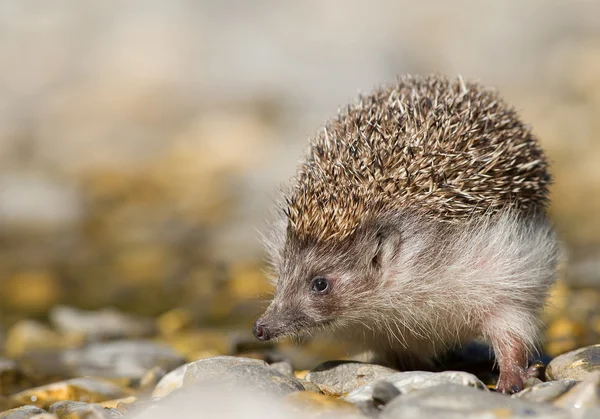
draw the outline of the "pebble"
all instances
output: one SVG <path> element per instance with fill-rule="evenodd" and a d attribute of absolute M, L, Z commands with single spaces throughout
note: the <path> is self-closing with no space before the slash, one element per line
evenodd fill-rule
<path fill-rule="evenodd" d="M 63 400 L 85 401 L 94 403 L 114 399 L 122 398 L 130 395 L 127 391 L 116 384 L 105 380 L 93 378 L 74 378 L 74 379 L 63 381 L 29 389 L 13 395 L 12 399 L 22 404 L 32 404 L 42 408 L 46 408 L 56 402 Z"/>
<path fill-rule="evenodd" d="M 98 404 L 72 401 L 68 400 L 57 402 L 50 406 L 49 412 L 57 415 L 61 419 L 107 419 L 118 418 L 123 416 L 118 410 L 111 408 L 106 408 Z"/>
<path fill-rule="evenodd" d="M 550 381 L 541 383 L 525 389 L 511 396 L 512 397 L 537 402 L 551 402 L 566 392 L 578 383 L 574 380 L 559 380 L 557 381 Z"/>
<path fill-rule="evenodd" d="M 346 418 L 363 417 L 361 411 L 357 406 L 342 399 L 310 392 L 295 392 L 286 396 L 284 400 L 296 411 L 302 413 L 302 416 L 309 417 L 316 415 L 322 416 Z"/>
<path fill-rule="evenodd" d="M 21 320 L 12 326 L 8 331 L 4 350 L 7 356 L 12 358 L 16 358 L 28 352 L 40 350 L 60 349 L 75 343 L 67 340 L 58 333 L 41 323 L 33 320 Z"/>
<path fill-rule="evenodd" d="M 469 373 L 458 371 L 446 371 L 437 373 L 422 371 L 411 371 L 407 372 L 398 372 L 388 376 L 378 381 L 367 384 L 356 389 L 346 396 L 346 400 L 356 403 L 373 402 L 373 395 L 375 386 L 381 381 L 392 384 L 400 394 L 404 394 L 423 389 L 444 384 L 453 384 L 471 387 L 486 390 L 486 386 L 475 376 Z"/>
<path fill-rule="evenodd" d="M 152 368 L 159 367 L 165 371 L 169 371 L 179 366 L 186 361 L 173 349 L 168 346 L 150 341 L 138 340 L 126 341 L 122 340 L 109 342 L 93 343 L 81 349 L 67 351 L 62 354 L 61 359 L 63 363 L 68 366 L 75 376 L 119 377 L 126 377 L 140 379 Z"/>
<path fill-rule="evenodd" d="M 401 395 L 401 393 L 395 385 L 387 381 L 383 380 L 379 380 L 372 385 L 372 398 L 374 402 L 378 405 L 383 405 L 387 404 L 397 396 Z"/>
<path fill-rule="evenodd" d="M 292 377 L 294 376 L 294 373 L 292 365 L 287 362 L 277 362 L 270 364 L 270 367 L 284 375 Z"/>
<path fill-rule="evenodd" d="M 66 306 L 56 306 L 50 311 L 49 315 L 50 321 L 56 329 L 66 335 L 75 335 L 83 337 L 89 341 L 93 341 L 126 338 L 139 338 L 152 336 L 156 333 L 157 329 L 153 320 L 123 313 L 113 308 L 106 308 L 95 311 L 88 311 Z"/>
<path fill-rule="evenodd" d="M 304 387 L 296 378 L 283 375 L 279 372 L 265 365 L 245 363 L 233 366 L 229 368 L 219 377 L 219 381 L 231 384 L 237 386 L 242 386 L 260 392 L 277 395 L 284 395 L 298 391 L 303 391 Z"/>
<path fill-rule="evenodd" d="M 308 381 L 318 385 L 325 394 L 337 396 L 343 396 L 351 392 L 357 388 L 374 381 L 396 373 L 397 371 L 380 365 L 363 363 L 351 361 L 328 361 L 318 366 L 307 374 L 305 378 Z"/>
<path fill-rule="evenodd" d="M 38 407 L 30 405 L 26 405 L 20 407 L 8 410 L 0 413 L 0 419 L 30 419 L 36 415 L 44 414 L 48 413 L 46 411 Z"/>
<path fill-rule="evenodd" d="M 119 405 L 130 405 L 136 403 L 138 400 L 138 398 L 134 396 L 130 396 L 122 398 L 109 400 L 99 403 L 98 404 L 106 408 L 118 408 Z"/>
<path fill-rule="evenodd" d="M 380 419 L 407 419 L 428 417 L 449 419 L 470 418 L 530 418 L 537 417 L 551 419 L 566 419 L 570 417 L 567 411 L 550 405 L 537 404 L 523 400 L 510 398 L 500 394 L 462 385 L 452 384 L 443 384 L 408 393 L 393 399 L 384 409 L 381 414 Z"/>
<path fill-rule="evenodd" d="M 321 394 L 323 393 L 318 385 L 315 384 L 304 379 L 298 379 L 298 380 L 303 386 L 306 392 L 307 391 Z"/>
<path fill-rule="evenodd" d="M 184 376 L 187 370 L 189 364 L 184 364 L 166 374 L 158 383 L 154 389 L 152 393 L 152 397 L 156 398 L 160 398 L 164 397 L 173 391 L 183 386 Z"/>
<path fill-rule="evenodd" d="M 189 363 L 184 373 L 183 384 L 186 386 L 192 385 L 220 377 L 225 371 L 234 366 L 244 364 L 250 364 L 268 366 L 266 362 L 258 359 L 229 356 L 219 356 L 215 357 L 203 359 Z"/>
<path fill-rule="evenodd" d="M 600 407 L 600 369 L 591 373 L 582 381 L 554 401 L 554 405 L 567 408 L 583 408 Z"/>
<path fill-rule="evenodd" d="M 569 379 L 581 381 L 591 373 L 600 369 L 600 344 L 581 348 L 558 356 L 550 362 L 546 369 L 546 378 L 550 380 Z"/>

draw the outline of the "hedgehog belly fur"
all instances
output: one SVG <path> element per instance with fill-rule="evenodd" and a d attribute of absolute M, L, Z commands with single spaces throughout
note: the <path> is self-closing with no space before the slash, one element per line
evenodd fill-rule
<path fill-rule="evenodd" d="M 405 222 L 403 228 L 411 231 L 411 240 L 407 241 L 394 266 L 390 268 L 385 286 L 375 288 L 366 305 L 359 310 L 372 309 L 372 313 L 362 313 L 361 318 L 372 320 L 355 324 L 338 324 L 340 332 L 335 335 L 345 340 L 352 346 L 370 350 L 384 363 L 393 365 L 399 361 L 426 361 L 474 338 L 481 337 L 490 343 L 499 337 L 516 338 L 525 343 L 530 355 L 534 349 L 540 326 L 538 319 L 550 286 L 554 279 L 559 252 L 553 228 L 544 214 L 523 217 L 510 209 L 492 217 L 483 217 L 459 228 L 439 230 L 437 224 L 413 218 Z"/>

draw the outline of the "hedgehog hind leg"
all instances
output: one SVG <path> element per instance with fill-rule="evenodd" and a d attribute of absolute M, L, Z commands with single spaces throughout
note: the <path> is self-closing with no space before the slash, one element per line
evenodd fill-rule
<path fill-rule="evenodd" d="M 537 334 L 534 320 L 525 320 L 530 316 L 524 316 L 521 312 L 520 319 L 510 316 L 492 319 L 486 325 L 484 333 L 487 339 L 491 343 L 500 372 L 496 390 L 502 393 L 511 394 L 521 391 L 528 378 L 536 377 L 538 373 L 536 367 L 528 368 Z"/>

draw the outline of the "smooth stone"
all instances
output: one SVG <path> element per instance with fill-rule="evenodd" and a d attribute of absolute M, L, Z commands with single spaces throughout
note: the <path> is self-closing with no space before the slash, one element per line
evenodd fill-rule
<path fill-rule="evenodd" d="M 61 335 L 44 324 L 33 320 L 21 320 L 15 324 L 8 330 L 5 345 L 4 351 L 6 355 L 12 358 L 17 358 L 28 352 L 39 350 L 45 350 L 60 349 L 71 345 L 69 341 L 64 339 Z"/>
<path fill-rule="evenodd" d="M 292 365 L 287 362 L 281 361 L 283 362 L 277 362 L 270 364 L 270 367 L 284 375 L 292 377 L 294 376 L 294 373 Z"/>
<path fill-rule="evenodd" d="M 152 393 L 152 397 L 157 398 L 161 398 L 167 395 L 173 391 L 177 389 L 182 387 L 184 382 L 184 376 L 188 368 L 188 364 L 184 364 L 166 374 L 157 384 Z"/>
<path fill-rule="evenodd" d="M 185 386 L 192 385 L 210 380 L 220 376 L 231 367 L 242 364 L 251 364 L 265 366 L 269 365 L 264 361 L 251 358 L 247 358 L 228 356 L 218 356 L 216 357 L 208 358 L 195 361 L 188 364 L 185 373 L 184 371 L 183 384 Z"/>
<path fill-rule="evenodd" d="M 50 413 L 40 413 L 42 414 L 37 414 L 33 416 L 30 417 L 30 419 L 60 419 L 57 415 Z"/>
<path fill-rule="evenodd" d="M 537 402 L 551 402 L 566 392 L 578 383 L 574 380 L 559 380 L 557 381 L 550 381 L 541 383 L 525 389 L 511 396 L 512 397 Z"/>
<path fill-rule="evenodd" d="M 591 373 L 582 381 L 554 401 L 554 405 L 567 408 L 581 408 L 600 407 L 600 370 Z"/>
<path fill-rule="evenodd" d="M 383 405 L 387 404 L 397 396 L 401 395 L 401 393 L 395 385 L 387 381 L 383 380 L 380 380 L 372 384 L 372 398 L 375 403 L 379 405 Z"/>
<path fill-rule="evenodd" d="M 141 340 L 135 341 L 116 341 L 91 344 L 81 349 L 66 351 L 62 356 L 62 361 L 78 376 L 117 377 L 142 378 L 151 368 L 160 367 L 165 371 L 169 371 L 183 364 L 184 360 L 178 353 L 167 345 Z"/>
<path fill-rule="evenodd" d="M 130 396 L 118 399 L 114 399 L 98 403 L 101 406 L 107 408 L 118 408 L 119 405 L 129 405 L 137 402 L 138 398 L 134 396 Z"/>
<path fill-rule="evenodd" d="M 600 369 L 600 344 L 596 344 L 578 349 L 558 356 L 550 362 L 546 369 L 546 376 L 548 380 L 571 379 L 581 381 L 591 373 Z"/>
<path fill-rule="evenodd" d="M 44 414 L 48 412 L 38 407 L 30 405 L 26 405 L 20 407 L 8 410 L 0 413 L 0 419 L 30 419 L 36 415 Z"/>
<path fill-rule="evenodd" d="M 61 419 L 107 419 L 118 418 L 123 416 L 118 410 L 110 408 L 106 408 L 98 404 L 72 401 L 68 400 L 55 403 L 50 407 L 49 412 L 57 415 Z"/>
<path fill-rule="evenodd" d="M 440 418 L 524 418 L 541 417 L 551 419 L 569 419 L 569 412 L 551 405 L 537 404 L 519 399 L 514 399 L 498 393 L 490 392 L 462 385 L 452 384 L 443 384 L 404 394 L 394 399 L 382 411 L 380 418 L 385 419 Z"/>
<path fill-rule="evenodd" d="M 292 377 L 286 376 L 266 365 L 254 364 L 245 363 L 233 366 L 229 368 L 219 377 L 219 381 L 238 387 L 246 388 L 265 393 L 279 395 L 284 395 L 298 391 L 303 391 L 304 387 L 296 378 Z"/>
<path fill-rule="evenodd" d="M 106 308 L 94 311 L 81 310 L 76 308 L 65 306 L 57 306 L 52 309 L 49 314 L 50 321 L 55 327 L 59 331 L 67 335 L 76 335 L 81 336 L 90 341 L 126 338 L 139 338 L 152 336 L 156 333 L 157 329 L 152 319 L 139 317 L 132 315 L 123 313 L 113 308 Z"/>
<path fill-rule="evenodd" d="M 313 392 L 318 394 L 322 394 L 323 393 L 319 386 L 311 382 L 307 381 L 304 379 L 298 379 L 298 380 L 303 386 L 305 390 L 306 391 Z"/>
<path fill-rule="evenodd" d="M 165 370 L 160 367 L 154 367 L 146 372 L 139 380 L 134 380 L 133 386 L 138 393 L 151 393 L 154 389 L 158 383 L 166 374 Z"/>
<path fill-rule="evenodd" d="M 397 372 L 373 383 L 370 383 L 356 389 L 346 396 L 346 400 L 355 403 L 373 401 L 373 390 L 375 385 L 380 381 L 384 381 L 390 383 L 402 394 L 410 393 L 414 391 L 445 384 L 453 384 L 478 388 L 478 389 L 487 390 L 485 384 L 478 379 L 475 375 L 469 373 L 458 371 L 446 371 L 437 373 L 424 371 L 411 371 L 407 372 Z"/>
<path fill-rule="evenodd" d="M 95 378 L 74 378 L 76 379 L 67 380 L 29 389 L 16 394 L 11 397 L 22 404 L 33 404 L 39 407 L 48 407 L 54 403 L 63 400 L 67 400 L 82 401 L 94 403 L 114 399 L 122 398 L 129 395 L 128 391 L 109 381 Z"/>
<path fill-rule="evenodd" d="M 284 400 L 297 412 L 305 416 L 312 417 L 311 413 L 328 417 L 352 418 L 357 417 L 363 417 L 360 409 L 356 406 L 342 399 L 311 392 L 296 392 L 286 395 Z"/>
<path fill-rule="evenodd" d="M 393 374 L 398 371 L 380 365 L 349 361 L 328 361 L 318 366 L 307 374 L 305 378 L 308 381 L 318 385 L 325 394 L 337 396 L 343 396 L 364 385 Z"/>

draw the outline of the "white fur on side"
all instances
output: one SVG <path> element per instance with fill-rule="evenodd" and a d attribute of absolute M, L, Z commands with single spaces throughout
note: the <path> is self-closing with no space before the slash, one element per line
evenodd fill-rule
<path fill-rule="evenodd" d="M 558 247 L 551 224 L 544 214 L 528 215 L 507 210 L 490 216 L 479 216 L 460 225 L 445 225 L 422 216 L 408 215 L 383 217 L 365 228 L 349 249 L 336 253 L 335 246 L 325 250 L 317 247 L 286 250 L 285 222 L 281 222 L 271 235 L 268 247 L 278 280 L 275 298 L 278 313 L 285 314 L 286 305 L 293 303 L 295 310 L 316 321 L 316 327 L 287 324 L 291 333 L 311 332 L 324 324 L 325 315 L 318 311 L 308 295 L 307 281 L 300 276 L 324 266 L 335 267 L 334 274 L 339 280 L 333 293 L 344 300 L 333 318 L 327 318 L 327 327 L 358 350 L 371 350 L 385 361 L 401 358 L 427 360 L 475 337 L 482 337 L 497 348 L 510 347 L 515 341 L 524 344 L 529 353 L 534 350 L 540 326 L 538 318 L 556 271 Z M 364 268 L 349 262 L 363 259 L 367 262 L 372 256 L 370 249 L 379 251 L 379 272 L 375 273 L 364 263 Z M 382 242 L 376 237 L 379 230 L 388 232 Z"/>
<path fill-rule="evenodd" d="M 416 220 L 405 220 L 402 227 L 405 237 L 397 254 L 389 255 L 382 281 L 359 297 L 370 304 L 356 306 L 357 323 L 351 317 L 339 318 L 338 326 L 349 331 L 349 339 L 355 343 L 359 342 L 385 359 L 390 353 L 424 359 L 440 354 L 451 347 L 480 336 L 490 343 L 504 342 L 509 346 L 514 339 L 524 343 L 529 351 L 534 350 L 540 326 L 538 319 L 550 286 L 554 280 L 559 248 L 552 228 L 545 216 L 520 217 L 508 211 L 497 216 L 473 221 L 465 227 L 442 233 L 432 225 L 424 225 Z"/>

